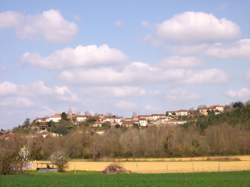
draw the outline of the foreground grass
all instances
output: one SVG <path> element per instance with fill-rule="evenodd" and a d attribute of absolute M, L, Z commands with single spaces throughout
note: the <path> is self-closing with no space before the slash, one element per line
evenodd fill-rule
<path fill-rule="evenodd" d="M 221 187 L 250 187 L 250 172 L 236 172 L 214 173 L 198 173 L 176 174 L 126 174 L 108 175 L 104 175 L 100 173 L 86 173 L 82 172 L 80 173 L 66 173 L 60 174 L 56 173 L 44 174 L 32 173 L 21 175 L 16 175 L 0 176 L 0 186 L 3 187 L 164 187 Z"/>

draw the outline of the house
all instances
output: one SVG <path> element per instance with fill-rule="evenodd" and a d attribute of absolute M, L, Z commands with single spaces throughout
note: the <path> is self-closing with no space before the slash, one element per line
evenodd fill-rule
<path fill-rule="evenodd" d="M 166 116 L 176 116 L 176 112 L 174 111 L 167 111 L 166 114 Z"/>
<path fill-rule="evenodd" d="M 202 115 L 203 115 L 207 116 L 208 114 L 209 109 L 206 107 L 200 107 L 202 108 L 198 108 L 198 112 Z"/>
<path fill-rule="evenodd" d="M 46 122 L 50 122 L 51 121 L 55 122 L 55 123 L 60 121 L 61 119 L 61 114 L 55 114 L 51 116 L 47 118 L 46 117 Z"/>
<path fill-rule="evenodd" d="M 151 117 L 151 121 L 155 121 L 161 119 L 165 119 L 166 117 L 166 115 L 164 114 L 152 114 Z"/>
<path fill-rule="evenodd" d="M 37 118 L 33 121 L 36 123 L 46 123 L 48 121 L 46 121 L 48 117 L 44 117 L 40 118 Z"/>
<path fill-rule="evenodd" d="M 181 116 L 179 117 L 188 116 L 189 115 L 189 111 L 187 110 L 178 110 L 175 112 L 176 116 Z"/>
<path fill-rule="evenodd" d="M 76 118 L 76 122 L 81 123 L 79 122 L 83 122 L 87 120 L 87 116 L 85 115 L 76 115 L 75 120 Z"/>
<path fill-rule="evenodd" d="M 198 108 L 198 112 L 203 115 L 207 116 L 209 112 L 214 112 L 216 115 L 221 113 L 224 112 L 225 106 L 221 105 L 212 105 L 208 107 L 204 107 Z"/>
<path fill-rule="evenodd" d="M 145 118 L 140 118 L 138 122 L 138 126 L 141 127 L 147 127 L 148 125 L 148 120 Z"/>
<path fill-rule="evenodd" d="M 226 108 L 222 105 L 212 105 L 209 107 L 209 111 L 213 111 L 215 114 L 219 114 L 223 112 L 224 112 L 224 108 Z"/>
<path fill-rule="evenodd" d="M 109 122 L 111 126 L 121 125 L 120 126 L 122 125 L 122 118 L 120 117 L 118 117 L 114 115 L 112 116 L 105 116 L 103 119 L 104 124 L 105 122 Z"/>
<path fill-rule="evenodd" d="M 91 126 L 94 127 L 103 127 L 103 123 L 104 123 L 102 118 L 97 118 L 97 119 L 93 125 Z"/>
<path fill-rule="evenodd" d="M 121 125 L 124 127 L 133 127 L 136 122 L 133 118 L 123 118 L 121 121 Z"/>

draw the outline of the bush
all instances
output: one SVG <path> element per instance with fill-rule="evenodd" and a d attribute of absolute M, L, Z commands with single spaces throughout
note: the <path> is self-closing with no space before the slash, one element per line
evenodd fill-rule
<path fill-rule="evenodd" d="M 126 173 L 130 173 L 130 171 L 117 164 L 110 164 L 110 165 L 106 167 L 103 171 L 104 174 L 111 174 Z"/>
<path fill-rule="evenodd" d="M 68 161 L 68 159 L 65 153 L 66 152 L 60 151 L 56 151 L 58 152 L 54 152 L 50 157 L 50 159 L 51 163 L 57 166 L 59 172 L 63 172 L 65 168 Z"/>

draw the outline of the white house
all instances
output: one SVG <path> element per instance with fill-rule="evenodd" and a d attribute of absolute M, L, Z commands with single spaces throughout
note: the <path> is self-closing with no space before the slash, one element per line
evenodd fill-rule
<path fill-rule="evenodd" d="M 178 110 L 175 112 L 177 116 L 188 116 L 189 112 L 188 110 Z"/>
<path fill-rule="evenodd" d="M 61 119 L 61 114 L 55 114 L 51 116 L 46 118 L 46 122 L 50 122 L 51 121 L 55 122 L 55 123 L 60 121 Z"/>
<path fill-rule="evenodd" d="M 83 122 L 87 120 L 87 116 L 83 115 L 77 115 L 76 118 L 76 122 Z"/>
<path fill-rule="evenodd" d="M 209 107 L 209 110 L 215 112 L 215 114 L 219 114 L 223 112 L 224 112 L 224 108 L 226 108 L 222 105 L 213 105 Z"/>
<path fill-rule="evenodd" d="M 165 119 L 166 117 L 166 115 L 164 114 L 152 114 L 151 116 L 151 120 L 154 121 L 161 119 Z"/>
<path fill-rule="evenodd" d="M 139 118 L 138 125 L 141 127 L 147 127 L 148 125 L 148 121 L 145 119 L 141 118 L 140 120 Z"/>

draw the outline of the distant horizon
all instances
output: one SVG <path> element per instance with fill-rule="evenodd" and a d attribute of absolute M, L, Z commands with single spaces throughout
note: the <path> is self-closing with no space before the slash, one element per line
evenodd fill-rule
<path fill-rule="evenodd" d="M 160 0 L 154 1 L 121 1 L 109 0 L 102 2 L 95 0 L 91 1 L 73 1 L 45 0 L 41 2 L 25 0 L 21 1 L 15 0 L 11 1 L 2 0 L 0 7 L 0 48 L 1 52 L 0 61 L 0 128 L 9 129 L 19 124 L 27 118 L 31 119 L 58 111 L 64 111 L 71 107 L 77 111 L 93 111 L 97 113 L 113 113 L 120 116 L 128 116 L 134 112 L 142 114 L 155 113 L 168 110 L 187 109 L 200 105 L 227 104 L 238 101 L 245 101 L 250 100 L 250 28 L 248 19 L 250 15 L 250 1 L 216 0 L 198 2 L 194 0 L 180 1 L 181 0 L 167 1 Z"/>

